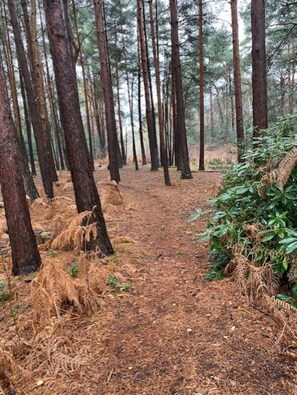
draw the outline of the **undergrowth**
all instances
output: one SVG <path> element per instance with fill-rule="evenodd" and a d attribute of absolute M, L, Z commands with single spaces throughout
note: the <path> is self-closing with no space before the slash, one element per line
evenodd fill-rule
<path fill-rule="evenodd" d="M 291 116 L 282 119 L 269 129 L 264 132 L 262 136 L 255 141 L 256 147 L 245 155 L 243 163 L 233 165 L 223 177 L 223 185 L 216 198 L 211 201 L 212 209 L 212 216 L 209 221 L 206 231 L 199 235 L 201 241 L 210 240 L 210 256 L 212 263 L 211 270 L 206 276 L 209 280 L 222 278 L 225 273 L 234 271 L 239 262 L 245 262 L 246 267 L 252 265 L 256 268 L 270 266 L 274 274 L 274 280 L 283 287 L 285 295 L 278 295 L 277 297 L 296 306 L 297 302 L 297 193 L 296 141 L 297 116 Z M 192 221 L 202 214 L 198 208 L 197 213 L 192 216 Z M 251 277 L 250 269 L 244 272 L 247 280 Z M 267 282 L 262 275 L 262 281 L 266 287 Z M 240 260 L 239 257 L 244 257 L 248 260 Z"/>
<path fill-rule="evenodd" d="M 0 280 L 0 302 L 8 300 L 10 296 L 9 286 L 8 285 L 8 281 L 6 280 Z"/>

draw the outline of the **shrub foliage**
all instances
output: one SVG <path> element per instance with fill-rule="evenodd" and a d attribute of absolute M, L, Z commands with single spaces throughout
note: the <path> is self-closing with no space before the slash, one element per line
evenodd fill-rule
<path fill-rule="evenodd" d="M 232 166 L 223 177 L 223 185 L 216 198 L 211 201 L 213 211 L 206 230 L 201 236 L 201 240 L 209 239 L 210 243 L 210 255 L 212 262 L 211 272 L 207 275 L 207 279 L 217 279 L 222 277 L 226 267 L 234 258 L 238 251 L 256 266 L 261 267 L 269 264 L 278 275 L 281 282 L 287 282 L 291 289 L 291 296 L 287 299 L 293 305 L 297 304 L 297 188 L 296 147 L 297 116 L 290 116 L 279 121 L 254 142 L 256 147 L 245 155 L 245 162 Z M 200 214 L 198 209 L 196 219 Z M 282 185 L 285 178 L 286 184 Z M 285 295 L 279 296 L 284 299 Z"/>

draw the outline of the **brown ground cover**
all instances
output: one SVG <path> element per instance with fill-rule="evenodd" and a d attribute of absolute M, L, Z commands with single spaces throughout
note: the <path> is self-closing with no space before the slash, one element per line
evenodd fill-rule
<path fill-rule="evenodd" d="M 170 188 L 164 186 L 161 172 L 151 173 L 145 165 L 137 174 L 130 166 L 123 170 L 120 188 L 125 204 L 106 207 L 106 217 L 110 234 L 117 254 L 97 265 L 102 272 L 99 305 L 91 315 L 82 314 L 67 305 L 60 315 L 42 323 L 36 323 L 30 298 L 30 277 L 12 280 L 14 292 L 13 300 L 0 303 L 1 346 L 10 350 L 12 355 L 11 382 L 16 394 L 75 395 L 238 395 L 272 395 L 297 394 L 296 361 L 280 352 L 278 345 L 279 326 L 272 317 L 250 306 L 241 294 L 231 277 L 219 282 L 208 282 L 203 278 L 208 269 L 207 244 L 197 244 L 195 234 L 205 228 L 206 220 L 189 223 L 187 219 L 195 207 L 207 208 L 207 200 L 212 196 L 220 175 L 214 172 L 194 173 L 194 180 L 180 181 L 177 173 L 172 169 L 171 174 L 174 186 Z M 40 202 L 31 209 L 34 227 L 52 232 L 59 216 L 65 221 L 75 215 L 71 184 L 66 184 L 68 175 L 64 174 L 56 191 L 58 196 L 65 196 L 49 207 Z M 42 251 L 43 259 L 68 271 L 75 258 L 78 262 L 82 258 L 71 251 L 51 251 Z M 130 292 L 120 292 L 105 284 L 111 273 L 124 283 L 132 286 Z M 96 181 L 108 179 L 107 169 L 95 172 Z M 9 360 L 0 354 L 0 365 Z M 2 267 L 1 278 L 5 278 Z"/>

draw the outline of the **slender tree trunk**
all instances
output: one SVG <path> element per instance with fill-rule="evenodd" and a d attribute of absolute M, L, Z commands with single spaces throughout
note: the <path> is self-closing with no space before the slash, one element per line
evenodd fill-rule
<path fill-rule="evenodd" d="M 258 137 L 261 133 L 261 129 L 266 129 L 268 126 L 267 99 L 267 84 L 266 61 L 265 34 L 265 0 L 252 0 L 251 5 L 252 40 L 252 79 L 253 101 L 253 121 L 254 131 L 253 136 Z"/>
<path fill-rule="evenodd" d="M 286 92 L 285 83 L 284 71 L 283 68 L 280 68 L 280 77 L 279 75 L 280 81 L 280 112 L 281 116 L 284 116 L 285 112 L 285 96 Z"/>
<path fill-rule="evenodd" d="M 21 175 L 21 167 L 19 161 L 20 154 L 18 146 L 17 137 L 12 118 L 9 105 L 9 100 L 6 89 L 2 67 L 0 67 L 0 149 L 0 179 L 4 203 L 12 254 L 12 261 L 13 265 L 12 272 L 15 275 L 26 274 L 35 271 L 39 268 L 41 261 L 34 234 L 31 226 L 29 210 L 27 205 L 24 187 Z"/>
<path fill-rule="evenodd" d="M 144 89 L 146 108 L 146 116 L 148 132 L 150 150 L 151 160 L 151 171 L 158 171 L 159 162 L 157 142 L 156 131 L 154 123 L 154 119 L 152 105 L 152 101 L 149 82 L 149 76 L 147 54 L 145 40 L 145 36 L 143 14 L 143 4 L 142 0 L 137 0 L 137 18 L 140 47 L 141 60 L 143 80 L 144 84 Z"/>
<path fill-rule="evenodd" d="M 57 113 L 56 107 L 54 99 L 54 95 L 50 73 L 48 61 L 48 57 L 45 42 L 45 36 L 43 26 L 42 16 L 40 12 L 41 29 L 42 33 L 42 39 L 45 62 L 46 69 L 45 70 L 47 85 L 48 94 L 51 114 L 52 119 L 54 126 L 54 128 L 56 143 L 59 155 L 59 165 L 61 170 L 65 170 L 65 166 L 64 159 L 63 150 L 60 133 L 61 133 L 61 129 L 58 118 Z"/>
<path fill-rule="evenodd" d="M 239 40 L 238 33 L 238 0 L 231 0 L 231 6 L 232 28 L 233 50 L 233 67 L 234 79 L 235 99 L 236 121 L 237 148 L 238 150 L 238 161 L 241 162 L 242 160 L 243 149 L 242 145 L 244 140 L 243 112 L 242 99 L 241 78 L 240 63 Z"/>
<path fill-rule="evenodd" d="M 115 109 L 113 96 L 111 74 L 108 56 L 107 46 L 107 42 L 103 12 L 103 4 L 102 0 L 94 0 L 95 14 L 98 45 L 100 55 L 101 75 L 101 79 L 104 97 L 106 118 L 109 159 L 109 167 L 111 179 L 120 182 L 120 178 L 118 158 L 118 151 L 119 147 L 116 130 Z"/>
<path fill-rule="evenodd" d="M 177 117 L 177 113 L 176 92 L 175 79 L 173 75 L 173 69 L 172 67 L 171 82 L 172 80 L 171 99 L 171 103 L 172 121 L 173 143 L 173 153 L 175 160 L 175 164 L 178 171 L 182 171 L 182 155 L 181 148 L 182 144 L 180 140 L 180 134 L 178 131 Z"/>
<path fill-rule="evenodd" d="M 210 115 L 211 133 L 211 141 L 213 144 L 214 140 L 214 118 L 213 105 L 213 101 L 212 86 L 210 86 L 209 98 L 210 102 Z"/>
<path fill-rule="evenodd" d="M 39 116 L 39 111 L 34 92 L 27 62 L 24 48 L 21 36 L 20 28 L 18 23 L 16 10 L 14 0 L 8 0 L 8 4 L 16 47 L 16 51 L 20 70 L 23 78 L 26 91 L 31 120 L 32 122 L 40 167 L 41 175 L 45 192 L 48 198 L 53 198 L 53 193 L 52 174 L 50 165 L 47 161 L 46 149 L 44 146 L 44 141 L 41 132 L 41 124 Z"/>
<path fill-rule="evenodd" d="M 35 166 L 32 146 L 31 133 L 29 133 L 28 138 L 29 151 L 31 164 L 31 176 L 28 166 L 27 153 L 22 132 L 21 118 L 20 113 L 17 95 L 16 81 L 13 64 L 13 58 L 11 46 L 10 36 L 8 33 L 7 19 L 7 14 L 5 6 L 1 4 L 1 12 L 2 18 L 4 25 L 2 38 L 9 79 L 11 91 L 13 106 L 16 129 L 20 139 L 22 145 L 23 161 L 23 169 L 25 172 L 22 177 L 27 177 L 27 180 L 24 179 L 25 188 L 29 187 L 29 190 L 26 189 L 26 193 L 33 199 L 39 196 L 33 180 L 32 175 L 36 175 L 36 171 Z M 23 84 L 22 78 L 20 73 L 20 80 L 21 92 L 24 102 L 24 109 L 26 121 L 27 121 L 27 112 L 26 101 Z"/>
<path fill-rule="evenodd" d="M 139 130 L 140 142 L 142 158 L 142 165 L 146 165 L 147 163 L 146 155 L 145 151 L 144 142 L 143 132 L 142 123 L 142 116 L 141 97 L 141 71 L 140 50 L 140 44 L 138 39 L 138 112 Z"/>
<path fill-rule="evenodd" d="M 131 89 L 131 95 L 129 91 L 128 96 L 129 96 L 130 112 L 131 121 L 132 139 L 133 157 L 133 161 L 135 165 L 135 170 L 137 171 L 139 170 L 137 154 L 136 147 L 135 134 L 134 125 L 133 106 L 133 102 L 134 82 L 134 76 L 132 76 Z"/>
<path fill-rule="evenodd" d="M 84 56 L 81 49 L 81 45 L 78 27 L 77 22 L 76 9 L 74 0 L 72 0 L 73 18 L 74 16 L 75 33 L 77 38 L 78 44 L 77 43 L 78 49 L 78 54 L 82 70 L 83 82 L 85 105 L 86 112 L 87 126 L 89 145 L 89 151 L 92 169 L 94 172 L 94 158 L 93 154 L 92 135 L 91 128 L 90 115 L 88 97 L 88 91 L 86 73 L 85 61 Z"/>
<path fill-rule="evenodd" d="M 146 1 L 142 0 L 142 5 L 143 25 L 144 41 L 146 57 L 147 65 L 148 81 L 150 96 L 152 113 L 154 134 L 157 140 L 156 118 L 154 99 L 152 82 L 151 69 L 149 52 L 148 47 L 148 39 L 147 30 L 146 23 L 147 25 L 145 7 Z M 158 155 L 158 168 L 159 166 L 159 157 Z M 158 143 L 157 146 L 158 148 Z"/>
<path fill-rule="evenodd" d="M 52 181 L 54 182 L 58 180 L 53 155 L 51 144 L 51 135 L 49 126 L 44 84 L 43 77 L 42 66 L 41 62 L 37 36 L 36 15 L 36 4 L 35 0 L 31 0 L 31 19 L 29 17 L 26 0 L 21 0 L 22 8 L 23 9 L 25 25 L 27 34 L 27 45 L 29 50 L 28 53 L 31 66 L 31 73 L 33 85 L 33 89 L 35 94 L 35 99 L 37 103 L 38 114 L 40 121 L 41 130 L 40 130 L 43 147 L 44 158 L 50 173 Z"/>
<path fill-rule="evenodd" d="M 20 73 L 20 80 L 21 94 L 23 103 L 25 122 L 27 134 L 28 148 L 32 175 L 36 175 L 35 161 L 33 149 L 32 138 L 32 133 L 30 116 L 28 110 L 26 94 L 22 77 Z"/>
<path fill-rule="evenodd" d="M 118 65 L 120 61 L 119 56 L 116 62 L 116 80 L 117 100 L 118 118 L 120 133 L 120 140 L 121 154 L 123 165 L 127 165 L 127 159 L 125 149 L 123 133 L 122 119 L 121 108 L 120 87 L 120 86 L 119 66 Z M 115 38 L 115 43 L 117 49 L 117 33 L 116 31 Z M 124 47 L 123 50 L 124 52 Z"/>
<path fill-rule="evenodd" d="M 175 84 L 176 102 L 177 116 L 177 131 L 180 137 L 181 149 L 181 179 L 191 179 L 192 177 L 190 167 L 187 140 L 185 121 L 185 115 L 183 97 L 183 92 L 181 71 L 180 54 L 179 46 L 178 27 L 177 2 L 176 0 L 170 0 L 171 28 L 172 56 L 172 71 L 173 77 Z"/>
<path fill-rule="evenodd" d="M 164 177 L 165 185 L 167 186 L 171 186 L 168 165 L 168 157 L 166 147 L 164 127 L 164 117 L 162 105 L 161 90 L 160 69 L 159 54 L 159 50 L 157 45 L 156 28 L 154 19 L 153 8 L 152 0 L 149 0 L 149 5 L 151 28 L 152 42 L 154 62 L 155 73 L 156 79 L 157 99 L 158 103 L 158 113 L 160 142 L 161 162 L 163 166 Z"/>
<path fill-rule="evenodd" d="M 104 124 L 103 126 L 100 119 L 100 115 L 99 113 L 100 111 L 98 103 L 98 99 L 95 92 L 94 102 L 95 106 L 95 118 L 97 130 L 99 138 L 100 156 L 101 158 L 105 158 L 106 156 L 106 139 L 105 135 Z"/>
<path fill-rule="evenodd" d="M 86 251 L 96 251 L 100 250 L 107 255 L 113 254 L 113 249 L 108 236 L 97 188 L 94 179 L 84 132 L 80 108 L 75 67 L 70 49 L 70 44 L 65 23 L 65 18 L 63 5 L 60 0 L 44 0 L 45 10 L 51 51 L 55 73 L 58 97 L 62 124 L 65 132 L 66 145 L 73 184 L 77 208 L 79 212 L 92 211 L 92 217 L 88 222 L 95 222 L 97 229 L 97 235 L 86 242 Z"/>
<path fill-rule="evenodd" d="M 288 76 L 288 96 L 289 94 L 288 101 L 288 110 L 289 114 L 293 115 L 294 100 L 293 100 L 295 92 L 294 87 L 294 69 L 295 65 L 292 61 L 292 64 L 289 65 Z M 292 44 L 291 40 L 292 40 L 291 36 L 290 36 L 288 44 L 288 55 L 289 59 L 291 58 L 292 54 Z"/>
<path fill-rule="evenodd" d="M 12 55 L 10 41 L 8 33 L 7 26 L 6 26 L 3 46 L 5 55 L 6 65 L 8 73 L 9 84 L 12 98 L 13 109 L 16 129 L 17 133 L 19 146 L 21 155 L 21 167 L 23 180 L 26 194 L 33 200 L 39 197 L 29 166 L 27 153 L 24 138 L 22 133 L 22 129 L 20 113 L 17 95 L 16 81 L 14 72 Z"/>
<path fill-rule="evenodd" d="M 204 46 L 203 17 L 203 1 L 199 0 L 199 57 L 200 77 L 199 81 L 200 109 L 199 111 L 200 115 L 200 145 L 199 166 L 199 170 L 205 170 L 204 145 L 205 128 L 204 111 L 205 113 L 204 106 L 204 51 L 203 44 Z"/>

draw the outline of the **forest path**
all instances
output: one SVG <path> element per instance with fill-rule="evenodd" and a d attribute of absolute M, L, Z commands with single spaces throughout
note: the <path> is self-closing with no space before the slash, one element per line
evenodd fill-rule
<path fill-rule="evenodd" d="M 243 394 L 247 395 L 266 394 L 275 395 L 296 394 L 292 380 L 293 362 L 279 355 L 276 351 L 277 328 L 272 318 L 250 307 L 239 294 L 233 281 L 229 279 L 218 282 L 207 282 L 204 278 L 207 268 L 207 245 L 195 244 L 195 234 L 205 228 L 205 219 L 192 223 L 187 222 L 195 207 L 206 208 L 214 185 L 220 177 L 217 173 L 193 173 L 194 180 L 180 181 L 176 172 L 172 170 L 171 175 L 175 186 L 171 188 L 163 186 L 162 172 L 152 173 L 145 166 L 138 174 L 129 166 L 122 171 L 121 190 L 127 204 L 135 209 L 124 212 L 121 220 L 116 225 L 109 223 L 110 232 L 131 239 L 134 243 L 121 243 L 117 249 L 117 269 L 126 276 L 133 287 L 133 292 L 120 294 L 106 303 L 98 317 L 97 336 L 99 344 L 98 361 L 89 372 L 86 392 L 81 388 L 79 392 L 66 392 L 70 394 L 131 395 L 154 395 Z M 100 179 L 107 175 L 99 172 Z"/>

